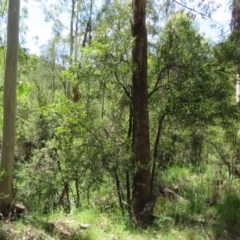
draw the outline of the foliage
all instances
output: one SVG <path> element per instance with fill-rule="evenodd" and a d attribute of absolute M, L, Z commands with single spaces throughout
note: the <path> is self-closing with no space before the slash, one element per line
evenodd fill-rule
<path fill-rule="evenodd" d="M 234 84 L 228 76 L 228 83 L 226 88 L 226 74 L 213 67 L 214 57 L 209 43 L 201 37 L 194 27 L 192 20 L 183 12 L 179 12 L 168 21 L 159 40 L 159 44 L 156 49 L 156 54 L 152 59 L 154 67 L 151 72 L 159 84 L 154 86 L 153 91 L 159 90 L 153 98 L 160 97 L 160 102 L 165 104 L 160 107 L 168 114 L 174 114 L 181 117 L 182 121 L 186 120 L 188 124 L 200 124 L 213 121 L 218 116 L 223 115 L 222 111 L 224 107 L 229 108 L 229 102 L 228 98 L 234 90 Z"/>
<path fill-rule="evenodd" d="M 219 234 L 219 238 L 223 236 L 229 239 L 233 239 L 237 237 L 235 236 L 239 236 L 239 224 L 240 220 L 239 209 L 240 198 L 239 194 L 234 191 L 231 191 L 231 188 L 224 197 L 221 202 L 218 206 L 217 209 L 219 224 L 219 228 L 217 228 L 217 234 Z M 226 229 L 225 233 L 220 230 L 221 229 Z"/>
<path fill-rule="evenodd" d="M 61 14 L 70 15 L 71 1 L 61 1 L 47 10 L 49 21 L 54 21 L 54 37 L 43 47 L 41 56 L 32 55 L 25 49 L 20 48 L 17 91 L 17 134 L 15 154 L 14 192 L 16 200 L 25 204 L 30 214 L 24 219 L 22 228 L 26 230 L 25 225 L 48 236 L 52 234 L 49 229 L 51 221 L 62 219 L 67 220 L 63 213 L 69 203 L 71 210 L 68 216 L 74 223 L 89 222 L 91 226 L 80 239 L 190 239 L 225 238 L 238 235 L 238 215 L 239 193 L 238 189 L 239 165 L 239 106 L 235 102 L 235 79 L 239 55 L 236 44 L 240 34 L 236 32 L 227 39 L 214 45 L 200 35 L 194 18 L 183 11 L 174 12 L 174 8 L 159 14 L 159 8 L 164 9 L 162 3 L 149 1 L 147 6 L 149 35 L 148 56 L 149 103 L 151 158 L 151 166 L 155 164 L 154 193 L 156 193 L 155 220 L 153 226 L 144 231 L 129 226 L 129 201 L 132 175 L 135 170 L 132 163 L 132 115 L 132 88 L 131 84 L 133 67 L 131 53 L 133 42 L 129 19 L 130 1 L 105 1 L 101 8 L 93 7 L 92 16 L 90 10 L 91 1 L 78 1 L 75 23 L 79 23 L 78 33 L 74 35 L 74 57 L 70 64 L 70 33 L 59 20 Z M 169 199 L 159 192 L 159 186 L 165 186 L 180 196 L 180 201 Z M 5 48 L 4 43 L 0 48 L 0 75 L 3 75 Z M 66 93 L 67 85 L 71 86 L 69 97 Z M 86 27 L 92 19 L 91 29 Z M 168 18 L 166 22 L 161 21 L 163 16 Z M 85 34 L 89 38 L 84 45 Z M 159 142 L 155 141 L 159 133 Z M 0 85 L 0 96 L 3 89 Z M 227 231 L 226 236 L 222 229 Z"/>

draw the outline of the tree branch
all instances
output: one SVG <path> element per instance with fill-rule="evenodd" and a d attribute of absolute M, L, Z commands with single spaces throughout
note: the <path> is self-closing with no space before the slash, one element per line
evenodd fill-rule
<path fill-rule="evenodd" d="M 208 15 L 201 12 L 193 8 L 188 7 L 187 5 L 183 4 L 182 3 L 175 0 L 172 1 L 181 6 L 182 6 L 182 7 L 187 9 L 198 14 L 204 18 L 206 18 L 219 25 L 223 27 L 225 26 L 220 23 L 216 21 L 210 17 Z"/>

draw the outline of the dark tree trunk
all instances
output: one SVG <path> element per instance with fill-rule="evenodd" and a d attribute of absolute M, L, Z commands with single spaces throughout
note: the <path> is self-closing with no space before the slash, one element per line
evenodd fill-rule
<path fill-rule="evenodd" d="M 135 170 L 133 174 L 132 204 L 132 220 L 140 225 L 149 225 L 150 219 L 151 211 L 148 211 L 148 204 L 151 200 L 150 168 L 150 155 L 149 132 L 148 102 L 147 81 L 147 41 L 146 18 L 146 0 L 133 0 L 132 3 L 133 11 L 132 34 L 134 41 L 132 52 L 133 62 L 132 91 L 133 117 L 133 136 L 132 141 L 133 161 Z"/>
<path fill-rule="evenodd" d="M 123 202 L 124 200 L 121 188 L 120 180 L 119 179 L 117 170 L 115 167 L 114 172 L 114 174 L 115 180 L 117 191 L 119 203 L 120 208 L 123 216 L 124 216 L 124 207 Z"/>
<path fill-rule="evenodd" d="M 126 167 L 126 194 L 127 208 L 129 215 L 130 217 L 131 215 L 131 194 L 130 177 L 130 173 L 132 165 L 130 162 Z M 133 120 L 133 115 L 132 102 L 130 102 L 129 109 L 129 121 L 128 132 L 127 136 L 128 140 L 130 140 L 132 136 Z M 132 87 L 130 90 L 130 96 L 132 100 Z M 130 149 L 128 148 L 127 150 L 129 151 Z"/>
<path fill-rule="evenodd" d="M 128 170 L 126 170 L 126 198 L 127 206 L 127 210 L 129 214 L 130 217 L 131 214 L 131 195 L 130 180 L 130 175 Z"/>
<path fill-rule="evenodd" d="M 158 148 L 161 136 L 162 131 L 163 123 L 165 116 L 166 115 L 160 115 L 158 119 L 158 127 L 156 136 L 154 144 L 153 161 L 151 172 L 151 190 L 153 190 L 154 181 L 156 166 L 158 154 Z"/>
<path fill-rule="evenodd" d="M 75 181 L 76 196 L 76 208 L 79 209 L 81 205 L 80 198 L 80 188 L 79 190 L 80 186 L 80 180 L 78 176 L 76 176 Z"/>
<path fill-rule="evenodd" d="M 64 206 L 64 210 L 66 214 L 69 214 L 71 211 L 70 197 L 69 194 L 69 185 L 68 181 L 64 181 L 64 187 L 66 195 L 66 202 Z"/>

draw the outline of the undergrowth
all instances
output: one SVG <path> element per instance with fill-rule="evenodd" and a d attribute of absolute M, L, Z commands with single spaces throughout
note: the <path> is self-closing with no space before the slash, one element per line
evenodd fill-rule
<path fill-rule="evenodd" d="M 176 193 L 180 198 L 178 199 L 169 199 L 165 196 L 159 194 L 154 210 L 154 214 L 156 218 L 153 225 L 147 229 L 143 230 L 133 226 L 129 220 L 127 213 L 123 216 L 119 209 L 114 208 L 104 211 L 98 207 L 94 207 L 89 209 L 73 210 L 72 213 L 67 215 L 63 212 L 58 210 L 45 215 L 40 214 L 39 211 L 31 212 L 19 221 L 2 225 L 0 233 L 0 240 L 10 239 L 12 240 L 23 239 L 30 240 L 55 239 L 90 240 L 143 240 L 147 239 L 156 240 L 173 240 L 182 239 L 186 240 L 225 239 L 240 239 L 240 180 L 236 179 L 231 180 L 222 177 L 219 182 L 219 175 L 214 170 L 210 169 L 195 171 L 186 167 L 175 167 L 163 171 L 160 180 L 162 184 L 170 189 L 175 189 Z M 61 236 L 64 232 L 69 235 L 66 239 Z"/>

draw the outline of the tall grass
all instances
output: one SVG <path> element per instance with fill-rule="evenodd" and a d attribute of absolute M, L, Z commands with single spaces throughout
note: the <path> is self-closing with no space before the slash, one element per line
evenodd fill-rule
<path fill-rule="evenodd" d="M 222 201 L 218 204 L 217 208 L 218 218 L 218 233 L 221 237 L 221 235 L 225 235 L 226 239 L 239 239 L 240 235 L 240 194 L 235 191 L 230 190 L 225 193 L 225 195 Z"/>

